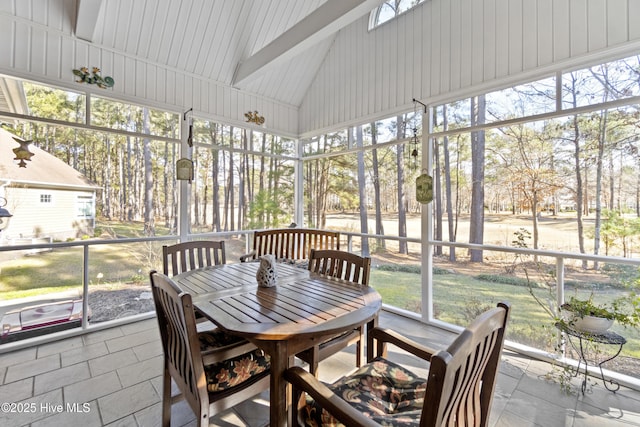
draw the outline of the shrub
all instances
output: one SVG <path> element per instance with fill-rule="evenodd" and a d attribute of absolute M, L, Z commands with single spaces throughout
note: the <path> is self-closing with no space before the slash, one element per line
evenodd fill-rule
<path fill-rule="evenodd" d="M 540 286 L 535 282 L 530 282 L 525 278 L 516 277 L 512 276 L 496 275 L 492 274 L 481 274 L 474 277 L 478 280 L 493 283 L 497 283 L 518 286 L 526 287 L 530 286 L 534 288 L 539 288 Z"/>

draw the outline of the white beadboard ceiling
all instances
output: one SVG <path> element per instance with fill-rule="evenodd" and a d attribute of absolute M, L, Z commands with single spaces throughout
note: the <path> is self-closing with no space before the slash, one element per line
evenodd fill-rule
<path fill-rule="evenodd" d="M 325 57 L 337 32 L 354 20 L 370 12 L 380 1 L 367 0 L 92 0 L 78 0 L 77 21 L 74 29 L 77 37 L 90 41 L 94 45 L 124 53 L 156 64 L 188 73 L 298 107 Z M 326 14 L 327 10 L 335 10 L 337 6 L 353 16 L 336 25 L 336 18 Z M 244 65 L 245 77 L 234 82 L 234 74 Z M 311 28 L 313 18 L 321 23 L 319 27 Z"/>
<path fill-rule="evenodd" d="M 550 75 L 561 67 L 574 67 L 634 54 L 640 50 L 640 0 L 430 0 L 369 32 L 367 15 L 383 0 L 0 0 L 0 74 L 74 88 L 78 84 L 70 70 L 82 66 L 100 66 L 104 75 L 113 77 L 117 84 L 109 90 L 86 88 L 116 98 L 180 112 L 192 108 L 196 116 L 246 126 L 245 112 L 257 110 L 267 119 L 265 128 L 279 135 L 303 138 L 411 110 L 413 97 L 428 103 Z M 0 111 L 16 112 L 21 96 L 0 81 Z"/>

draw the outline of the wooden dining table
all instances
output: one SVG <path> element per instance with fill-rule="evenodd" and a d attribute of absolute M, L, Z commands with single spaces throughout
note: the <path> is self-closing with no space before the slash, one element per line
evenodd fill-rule
<path fill-rule="evenodd" d="M 275 427 L 294 424 L 291 418 L 291 388 L 283 377 L 283 372 L 294 364 L 294 355 L 338 334 L 365 324 L 367 330 L 376 325 L 381 304 L 381 296 L 373 288 L 311 273 L 307 270 L 285 263 L 277 264 L 278 279 L 275 286 L 270 288 L 259 287 L 256 280 L 256 273 L 260 263 L 251 262 L 208 267 L 187 272 L 174 276 L 174 281 L 192 296 L 195 308 L 219 327 L 228 332 L 245 338 L 267 353 L 271 360 L 270 393 L 270 426 Z"/>

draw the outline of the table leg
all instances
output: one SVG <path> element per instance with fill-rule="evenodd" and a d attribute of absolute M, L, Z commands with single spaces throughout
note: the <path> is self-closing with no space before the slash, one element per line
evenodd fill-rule
<path fill-rule="evenodd" d="M 578 364 L 575 372 L 574 377 L 578 376 L 580 372 L 580 367 L 584 361 L 584 375 L 581 387 L 582 394 L 584 394 L 587 386 L 588 368 L 588 362 L 586 358 L 582 337 L 578 337 L 579 347 L 576 347 L 570 337 L 569 341 L 574 349 L 578 354 Z M 620 388 L 620 384 L 613 379 L 608 381 L 605 378 L 602 365 L 607 362 L 616 358 L 622 350 L 623 344 L 622 344 L 614 356 L 608 358 L 600 362 L 594 361 L 599 366 L 601 378 L 606 389 L 615 393 Z M 611 383 L 611 388 L 607 383 Z"/>
<path fill-rule="evenodd" d="M 366 324 L 366 336 L 367 340 L 366 351 L 366 362 L 369 362 L 378 355 L 375 349 L 376 344 L 373 339 L 370 339 L 370 332 L 373 328 L 378 326 L 378 316 L 377 316 Z"/>
<path fill-rule="evenodd" d="M 609 358 L 598 363 L 598 365 L 600 369 L 601 377 L 604 385 L 607 390 L 614 392 L 614 393 L 620 389 L 620 384 L 616 381 L 612 379 L 608 382 L 613 386 L 611 387 L 615 386 L 615 388 L 611 388 L 607 385 L 607 381 L 605 378 L 603 371 L 602 365 L 607 362 L 614 359 L 615 358 L 619 355 L 622 349 L 623 345 L 620 345 L 619 349 L 615 355 Z"/>
<path fill-rule="evenodd" d="M 270 427 L 283 427 L 291 424 L 289 418 L 290 418 L 289 403 L 291 399 L 290 387 L 283 377 L 284 371 L 288 368 L 289 362 L 293 358 L 288 357 L 287 346 L 286 341 L 275 341 L 273 347 L 273 351 L 271 355 L 270 395 Z"/>

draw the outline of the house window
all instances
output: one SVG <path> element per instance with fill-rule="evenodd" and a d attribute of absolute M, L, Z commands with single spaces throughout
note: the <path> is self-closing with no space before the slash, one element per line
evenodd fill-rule
<path fill-rule="evenodd" d="M 51 194 L 41 194 L 40 197 L 40 203 L 44 203 L 48 204 L 52 203 L 52 198 Z"/>
<path fill-rule="evenodd" d="M 92 196 L 78 196 L 77 201 L 77 216 L 81 218 L 94 218 L 94 200 Z"/>

